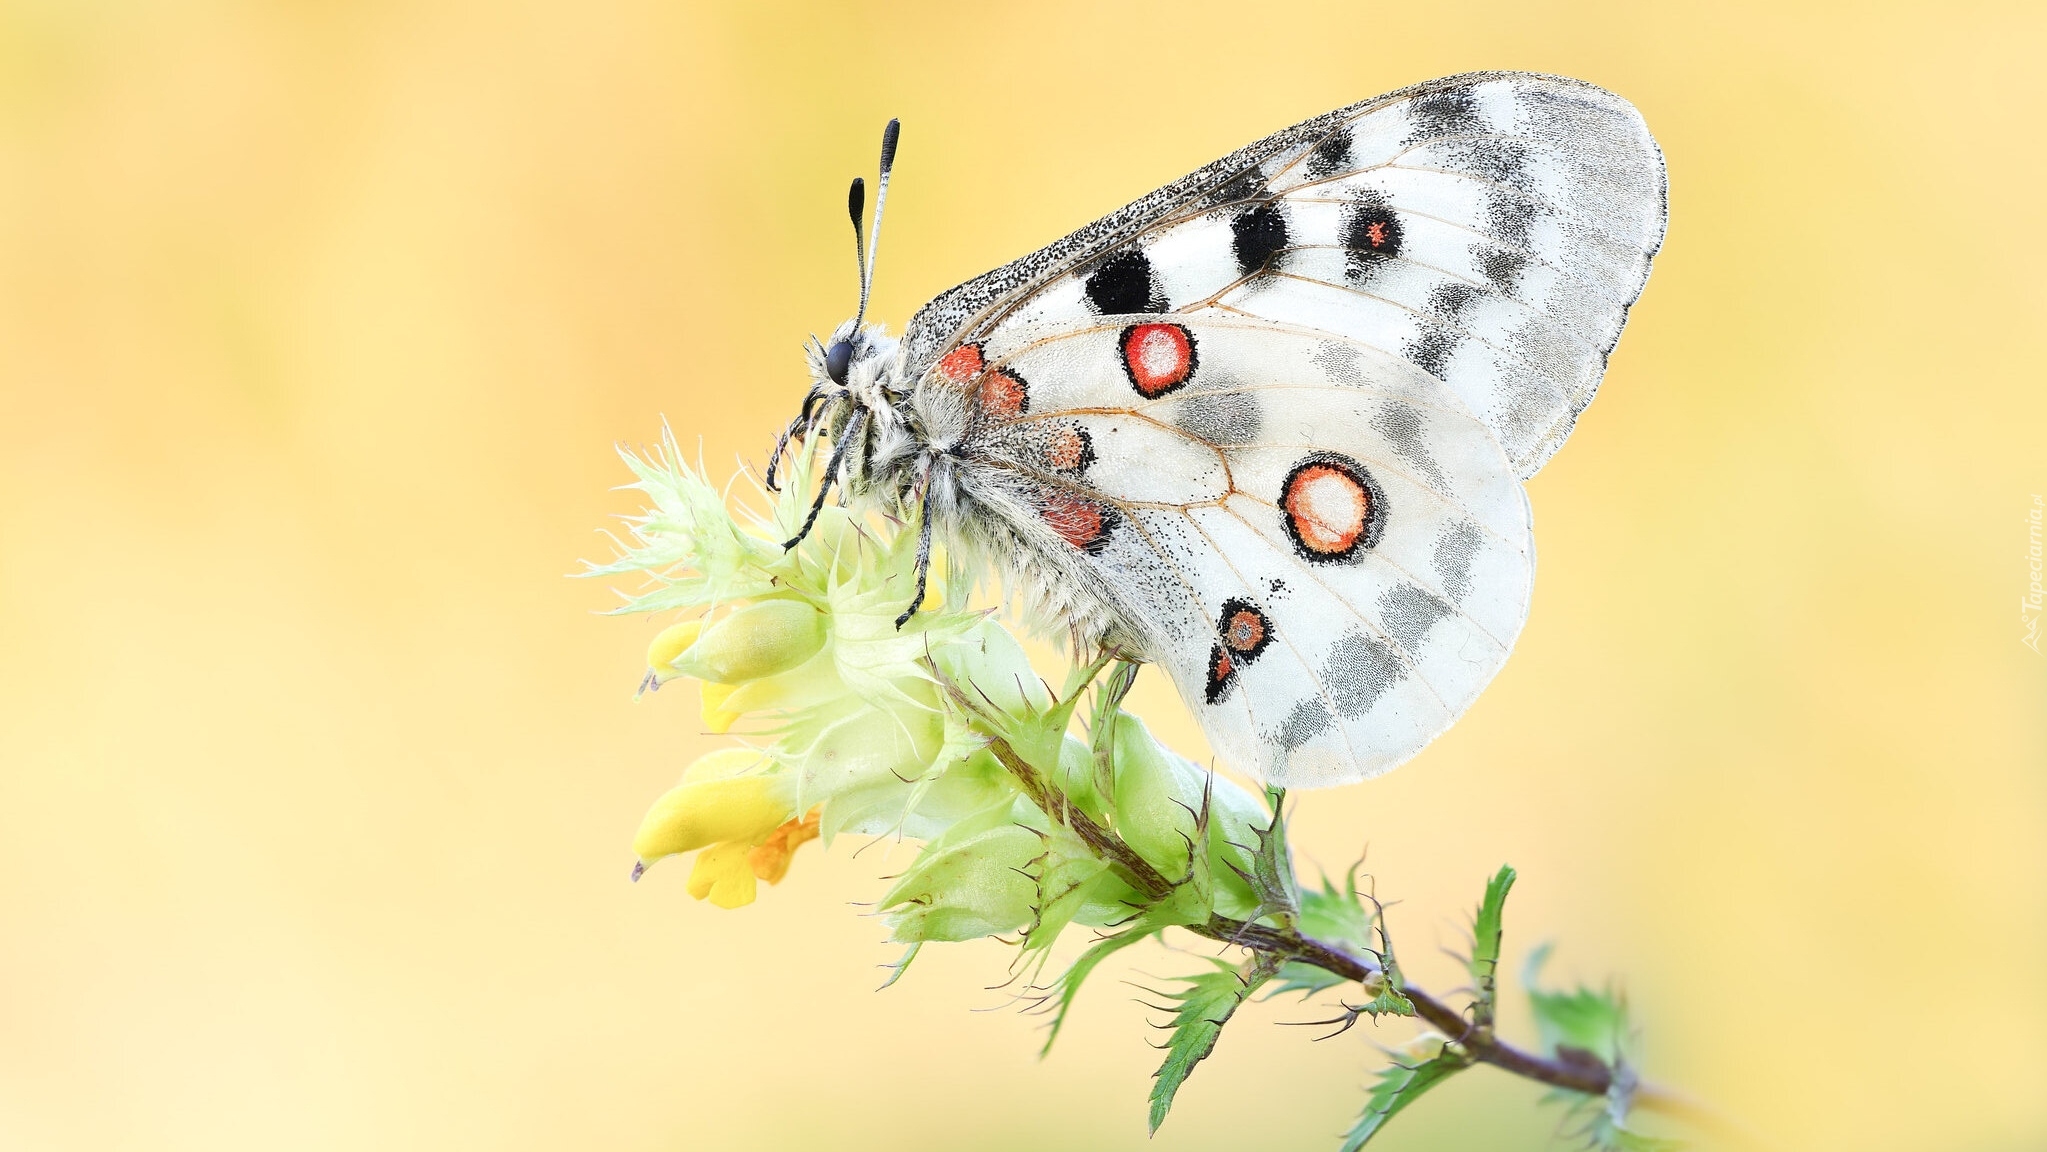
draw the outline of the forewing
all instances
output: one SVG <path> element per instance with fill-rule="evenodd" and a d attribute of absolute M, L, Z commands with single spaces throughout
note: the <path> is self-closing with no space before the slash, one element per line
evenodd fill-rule
<path fill-rule="evenodd" d="M 1029 256 L 942 294 L 914 316 L 905 337 L 912 378 L 924 377 L 961 345 L 1018 343 L 1105 315 L 1247 316 L 1322 330 L 1419 369 L 1448 386 L 1497 438 L 1517 475 L 1531 476 L 1559 446 L 1592 396 L 1664 232 L 1665 184 L 1661 155 L 1637 112 L 1625 100 L 1580 81 L 1522 73 L 1479 73 L 1433 81 L 1305 121 L 1226 157 Z"/>
<path fill-rule="evenodd" d="M 979 372 L 953 386 L 982 390 L 992 378 L 1015 410 L 968 437 L 963 477 L 979 489 L 1036 494 L 1019 502 L 1041 521 L 1017 532 L 1070 582 L 1107 601 L 1148 658 L 1167 669 L 1225 760 L 1285 787 L 1330 785 L 1377 774 L 1408 758 L 1462 714 L 1503 663 L 1526 616 L 1533 561 L 1527 500 L 1490 430 L 1435 380 L 1404 359 L 1356 339 L 1241 317 L 1171 318 L 1116 316 L 1010 346 L 981 346 Z"/>

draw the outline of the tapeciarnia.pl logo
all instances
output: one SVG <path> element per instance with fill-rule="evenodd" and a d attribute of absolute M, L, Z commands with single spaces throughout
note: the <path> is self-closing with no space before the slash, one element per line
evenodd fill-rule
<path fill-rule="evenodd" d="M 2028 590 L 2021 603 L 2022 643 L 2037 653 L 2041 652 L 2040 643 L 2043 606 L 2043 496 L 2034 493 L 2028 515 L 2028 543 L 2027 557 L 2029 572 Z"/>

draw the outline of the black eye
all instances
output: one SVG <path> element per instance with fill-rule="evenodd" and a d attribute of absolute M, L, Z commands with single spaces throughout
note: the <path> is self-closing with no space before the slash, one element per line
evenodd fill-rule
<path fill-rule="evenodd" d="M 841 340 L 831 345 L 827 352 L 826 365 L 828 375 L 833 382 L 844 385 L 849 371 L 853 352 L 853 347 L 849 341 Z"/>

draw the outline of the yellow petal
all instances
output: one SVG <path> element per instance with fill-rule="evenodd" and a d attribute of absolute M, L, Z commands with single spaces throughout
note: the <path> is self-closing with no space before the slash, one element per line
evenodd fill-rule
<path fill-rule="evenodd" d="M 644 865 L 661 858 L 727 841 L 757 844 L 793 815 L 794 779 L 784 772 L 765 770 L 745 771 L 761 764 L 760 754 L 746 749 L 730 749 L 703 757 L 684 773 L 684 781 L 658 799 L 648 811 L 633 841 L 634 851 Z"/>
<path fill-rule="evenodd" d="M 713 904 L 726 909 L 736 908 L 754 902 L 757 891 L 756 878 L 748 860 L 750 846 L 743 843 L 723 843 L 705 850 L 698 855 L 688 882 L 690 895 L 700 900 L 708 898 Z"/>
<path fill-rule="evenodd" d="M 693 619 L 672 625 L 658 634 L 649 645 L 646 660 L 658 683 L 682 674 L 674 665 L 674 661 L 695 644 L 703 629 L 703 620 Z"/>
<path fill-rule="evenodd" d="M 725 734 L 742 714 L 738 711 L 727 710 L 725 706 L 736 690 L 736 686 L 704 680 L 701 684 L 701 712 L 702 722 L 709 733 Z"/>

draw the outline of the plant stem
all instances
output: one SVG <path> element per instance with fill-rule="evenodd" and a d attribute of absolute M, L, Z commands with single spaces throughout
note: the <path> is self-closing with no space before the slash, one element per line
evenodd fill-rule
<path fill-rule="evenodd" d="M 1462 1047 L 1470 1059 L 1557 1088 L 1596 1097 L 1605 1097 L 1613 1082 L 1613 1071 L 1595 1055 L 1568 1050 L 1580 1058 L 1545 1058 L 1501 1041 L 1490 1027 L 1479 1028 L 1459 1010 L 1404 980 L 1398 990 L 1414 1004 L 1417 1015 Z M 1072 830 L 1140 892 L 1156 901 L 1170 895 L 1174 884 L 1113 833 L 1073 806 L 1005 741 L 996 738 L 989 747 L 1037 807 Z M 1302 962 L 1360 984 L 1382 974 L 1378 959 L 1355 955 L 1341 945 L 1309 937 L 1292 928 L 1284 928 L 1212 914 L 1205 923 L 1185 926 L 1196 934 L 1280 960 Z M 1696 1123 L 1711 1113 L 1680 1095 L 1646 1084 L 1636 1086 L 1633 1098 L 1636 1106 Z"/>

